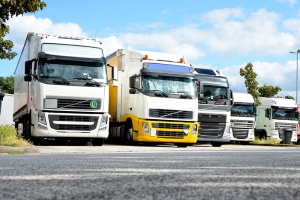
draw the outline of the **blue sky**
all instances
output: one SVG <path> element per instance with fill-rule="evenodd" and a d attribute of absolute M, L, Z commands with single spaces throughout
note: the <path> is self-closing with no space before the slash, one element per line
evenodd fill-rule
<path fill-rule="evenodd" d="M 244 83 L 244 78 L 239 75 L 239 69 L 245 67 L 247 63 L 252 63 L 257 74 L 257 80 L 261 86 L 266 85 L 280 86 L 282 90 L 280 94 L 285 95 L 289 94 L 295 97 L 296 81 L 296 55 L 288 52 L 300 50 L 300 0 L 253 0 L 249 1 L 235 0 L 222 1 L 218 0 L 203 1 L 195 0 L 176 1 L 166 0 L 138 1 L 134 0 L 124 1 L 112 1 L 92 0 L 86 1 L 62 0 L 43 0 L 48 4 L 45 9 L 32 14 L 16 17 L 9 20 L 10 32 L 6 38 L 15 42 L 14 51 L 20 54 L 27 32 L 39 32 L 52 34 L 89 37 L 96 37 L 102 40 L 106 56 L 113 51 L 122 48 L 157 51 L 179 54 L 184 56 L 187 63 L 191 63 L 193 66 L 218 69 L 228 77 L 232 90 L 238 92 L 247 92 Z M 0 60 L 0 77 L 12 76 L 19 57 L 12 60 Z"/>

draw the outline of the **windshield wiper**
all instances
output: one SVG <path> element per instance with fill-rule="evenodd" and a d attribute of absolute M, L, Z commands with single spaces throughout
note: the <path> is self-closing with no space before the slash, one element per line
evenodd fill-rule
<path fill-rule="evenodd" d="M 192 99 L 192 96 L 188 94 L 182 94 L 181 93 L 180 98 L 187 98 Z"/>
<path fill-rule="evenodd" d="M 95 86 L 99 87 L 100 85 L 98 82 L 94 81 L 89 81 L 85 83 L 85 86 Z"/>
<path fill-rule="evenodd" d="M 156 91 L 155 90 L 154 95 L 159 96 L 169 97 L 168 96 L 168 94 L 162 91 Z"/>
<path fill-rule="evenodd" d="M 87 80 L 89 81 L 85 83 L 85 86 L 95 86 L 99 87 L 100 85 L 98 82 L 93 79 L 89 78 L 81 77 L 75 77 L 72 79 L 83 80 Z"/>
<path fill-rule="evenodd" d="M 59 80 L 53 80 L 53 83 L 58 84 L 70 85 L 69 84 L 71 83 L 69 81 L 61 77 L 57 76 L 42 76 L 39 78 L 50 78 L 61 79 Z"/>

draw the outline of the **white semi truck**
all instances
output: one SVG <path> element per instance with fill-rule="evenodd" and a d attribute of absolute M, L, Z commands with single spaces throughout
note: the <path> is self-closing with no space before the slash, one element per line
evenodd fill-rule
<path fill-rule="evenodd" d="M 291 99 L 277 98 L 273 98 L 259 97 L 258 99 L 261 105 L 257 106 L 256 124 L 255 129 L 255 134 L 258 138 L 269 139 L 273 139 L 282 141 L 286 135 L 291 138 L 287 138 L 292 142 L 297 142 L 297 128 L 298 120 L 297 105 L 295 100 Z M 287 130 L 290 134 L 285 135 Z"/>
<path fill-rule="evenodd" d="M 230 142 L 238 142 L 242 144 L 248 144 L 256 138 L 254 136 L 255 118 L 256 111 L 254 99 L 251 94 L 245 93 L 241 93 L 233 92 L 234 105 L 233 105 L 231 109 L 230 126 Z"/>
<path fill-rule="evenodd" d="M 42 139 L 48 138 L 63 139 L 75 139 L 80 140 L 83 144 L 90 140 L 95 145 L 102 145 L 109 132 L 108 95 L 108 84 L 106 62 L 103 52 L 102 44 L 99 40 L 88 38 L 82 38 L 34 33 L 28 33 L 17 65 L 14 74 L 14 114 L 13 119 L 19 134 L 25 138 L 37 143 Z"/>
<path fill-rule="evenodd" d="M 198 98 L 198 120 L 200 123 L 200 127 L 198 139 L 198 143 L 210 143 L 214 147 L 220 147 L 224 143 L 230 143 L 230 113 L 233 102 L 231 91 L 229 87 L 228 79 L 218 71 L 211 69 L 199 68 L 195 68 L 195 73 L 196 77 L 199 82 L 198 89 L 200 92 Z"/>
<path fill-rule="evenodd" d="M 13 112 L 14 96 L 13 94 L 9 94 L 5 93 L 5 94 L 2 101 L 2 105 L 0 117 L 0 125 L 14 125 L 13 118 Z"/>
<path fill-rule="evenodd" d="M 171 143 L 181 147 L 191 145 L 196 143 L 199 126 L 197 119 L 197 105 L 196 82 L 192 66 L 185 64 L 182 56 L 158 52 L 134 51 L 136 50 L 119 49 L 107 57 L 108 64 L 113 68 L 118 80 L 118 86 L 110 85 L 110 97 L 109 112 L 111 116 L 110 128 L 112 128 L 108 139 L 117 140 L 126 143 L 138 142 L 139 143 Z"/>

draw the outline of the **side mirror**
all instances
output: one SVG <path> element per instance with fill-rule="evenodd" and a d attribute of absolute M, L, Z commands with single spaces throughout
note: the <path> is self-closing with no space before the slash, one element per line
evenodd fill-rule
<path fill-rule="evenodd" d="M 234 101 L 233 92 L 230 88 L 230 105 L 233 106 L 234 105 Z"/>
<path fill-rule="evenodd" d="M 134 88 L 130 88 L 129 90 L 129 94 L 136 94 L 136 89 Z"/>
<path fill-rule="evenodd" d="M 33 60 L 28 60 L 30 61 L 25 61 L 25 74 L 31 74 L 32 66 L 32 64 Z"/>
<path fill-rule="evenodd" d="M 118 69 L 115 67 L 111 67 L 112 80 L 118 80 Z"/>
<path fill-rule="evenodd" d="M 270 120 L 271 118 L 270 113 L 270 109 L 266 109 L 265 112 L 265 117 L 269 118 Z"/>
<path fill-rule="evenodd" d="M 130 77 L 129 80 L 129 88 L 136 88 L 136 75 L 134 75 Z"/>
<path fill-rule="evenodd" d="M 25 82 L 31 82 L 32 80 L 32 76 L 29 74 L 25 74 L 24 79 Z"/>

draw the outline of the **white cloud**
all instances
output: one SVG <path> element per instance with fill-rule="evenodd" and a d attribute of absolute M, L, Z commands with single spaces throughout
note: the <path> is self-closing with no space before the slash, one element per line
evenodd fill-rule
<path fill-rule="evenodd" d="M 208 14 L 213 19 L 213 15 L 222 15 L 219 13 L 225 12 L 224 20 L 220 20 L 218 16 L 218 20 L 211 21 L 211 27 L 208 29 L 200 31 L 201 33 L 199 37 L 204 39 L 201 41 L 214 52 L 217 52 L 223 55 L 245 55 L 249 54 L 264 55 L 269 54 L 278 55 L 286 52 L 286 49 L 292 49 L 296 41 L 295 36 L 290 33 L 279 31 L 278 25 L 280 16 L 278 14 L 261 9 L 247 17 L 243 17 L 233 19 L 227 16 L 242 16 L 234 13 L 239 13 L 236 9 L 232 10 L 222 9 L 218 12 L 214 11 L 203 15 L 203 19 L 206 19 Z M 232 11 L 232 14 L 228 13 Z M 241 13 L 242 9 L 240 9 Z"/>
<path fill-rule="evenodd" d="M 296 0 L 276 0 L 279 2 L 284 3 L 288 3 L 292 8 L 297 1 L 298 0 Z"/>
<path fill-rule="evenodd" d="M 257 61 L 252 63 L 254 72 L 257 73 L 256 81 L 259 83 L 259 86 L 268 85 L 274 86 L 278 86 L 282 89 L 281 93 L 285 93 L 295 96 L 296 80 L 296 73 L 295 75 L 296 67 L 296 61 L 289 61 L 283 64 L 266 62 Z M 245 79 L 239 75 L 240 68 L 246 68 L 247 62 L 242 64 L 233 66 L 229 66 L 221 69 L 221 73 L 227 76 L 231 87 L 233 91 L 240 92 L 245 92 L 247 91 L 244 83 Z"/>
<path fill-rule="evenodd" d="M 227 58 L 246 55 L 279 55 L 288 53 L 291 50 L 295 49 L 300 42 L 297 39 L 300 32 L 300 20 L 296 19 L 288 19 L 282 22 L 279 14 L 262 9 L 250 14 L 239 8 L 232 9 L 222 9 L 216 10 L 203 14 L 201 24 L 195 24 L 195 22 L 178 27 L 166 30 L 162 30 L 145 34 L 140 32 L 134 31 L 109 36 L 101 38 L 104 48 L 105 56 L 120 48 L 161 51 L 183 55 L 188 63 L 192 63 L 194 65 L 201 66 L 201 59 L 206 57 L 208 53 L 221 55 Z M 9 19 L 8 24 L 10 27 L 10 34 L 6 37 L 15 43 L 15 51 L 20 51 L 23 45 L 27 32 L 36 32 L 74 36 L 80 36 L 85 37 L 89 35 L 81 29 L 79 25 L 71 22 L 65 23 L 53 23 L 49 18 L 37 18 L 32 15 L 25 15 Z M 252 62 L 255 71 L 258 75 L 257 80 L 261 85 L 265 84 L 279 86 L 287 93 L 293 94 L 295 82 L 295 71 L 296 61 L 284 63 L 266 62 L 257 60 Z M 231 66 L 222 67 L 221 72 L 229 77 L 230 84 L 234 91 L 246 92 L 244 84 L 244 79 L 239 74 L 239 69 L 245 67 L 245 61 L 241 61 Z M 166 29 L 166 24 L 162 22 L 153 22 L 138 28 L 142 31 L 162 28 Z"/>
<path fill-rule="evenodd" d="M 53 23 L 50 19 L 46 18 L 36 18 L 35 16 L 31 15 L 23 15 L 25 16 L 20 16 L 11 18 L 7 23 L 10 27 L 10 34 L 6 37 L 14 42 L 14 47 L 15 51 L 18 51 L 22 49 L 25 40 L 28 32 L 32 32 L 52 34 L 72 36 L 85 37 L 86 35 L 82 30 L 79 25 L 72 23 L 61 23 L 53 24 Z"/>

